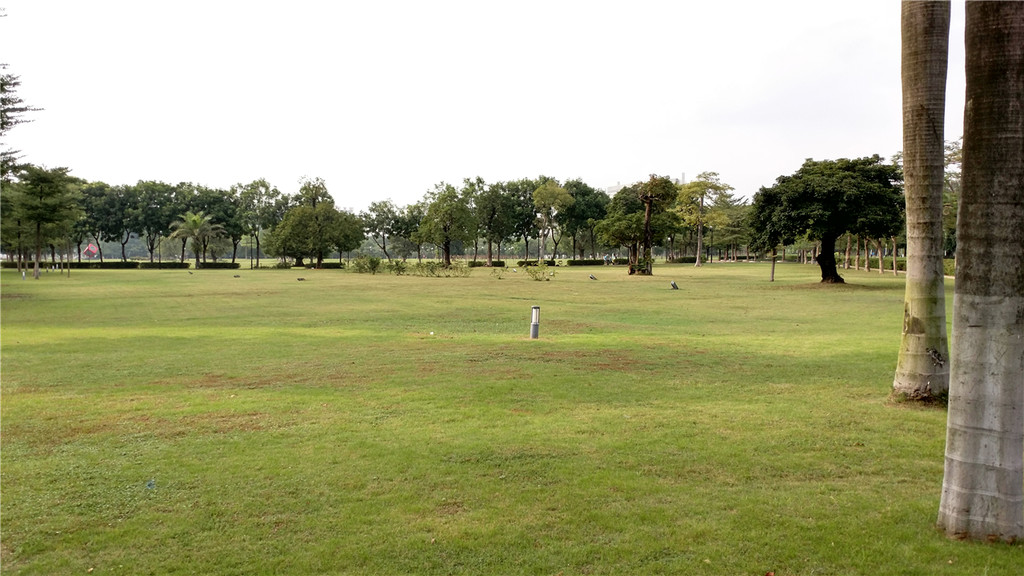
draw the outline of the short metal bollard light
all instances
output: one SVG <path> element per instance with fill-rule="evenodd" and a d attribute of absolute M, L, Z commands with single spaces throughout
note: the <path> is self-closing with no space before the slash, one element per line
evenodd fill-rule
<path fill-rule="evenodd" d="M 530 333 L 530 339 L 539 339 L 539 328 L 540 306 L 532 306 L 532 317 Z"/>

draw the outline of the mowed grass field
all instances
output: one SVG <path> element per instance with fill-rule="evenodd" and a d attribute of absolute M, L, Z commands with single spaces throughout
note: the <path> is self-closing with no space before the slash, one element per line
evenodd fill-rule
<path fill-rule="evenodd" d="M 845 270 L 846 286 L 820 286 L 814 265 L 780 264 L 773 284 L 766 264 L 716 264 L 703 266 L 657 266 L 653 278 L 628 277 L 623 268 L 561 268 L 545 283 L 508 271 L 500 279 L 479 268 L 468 278 L 439 279 L 307 270 L 87 271 L 23 281 L 12 269 L 1 272 L 0 565 L 4 574 L 539 574 L 917 574 L 1012 575 L 1024 572 L 1024 547 L 951 542 L 934 528 L 941 485 L 945 410 L 889 402 L 902 320 L 903 277 Z M 533 305 L 541 306 L 540 339 L 528 339 Z"/>

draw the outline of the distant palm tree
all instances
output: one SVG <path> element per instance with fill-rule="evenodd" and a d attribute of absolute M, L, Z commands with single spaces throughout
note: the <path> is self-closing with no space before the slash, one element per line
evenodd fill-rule
<path fill-rule="evenodd" d="M 200 264 L 200 255 L 209 239 L 214 238 L 222 234 L 224 230 L 223 225 L 211 223 L 212 217 L 201 211 L 197 213 L 189 211 L 182 215 L 180 220 L 176 221 L 171 224 L 173 231 L 170 237 L 184 240 L 191 240 L 196 260 L 196 269 Z"/>

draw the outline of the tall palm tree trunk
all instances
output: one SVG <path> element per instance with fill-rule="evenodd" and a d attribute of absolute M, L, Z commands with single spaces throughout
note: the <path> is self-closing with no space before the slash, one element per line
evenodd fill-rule
<path fill-rule="evenodd" d="M 937 524 L 949 535 L 979 540 L 1019 541 L 1024 538 L 1024 2 L 968 2 L 966 8 L 966 89 L 961 198 L 957 224 L 958 253 L 954 299 L 949 400 L 944 476 Z"/>

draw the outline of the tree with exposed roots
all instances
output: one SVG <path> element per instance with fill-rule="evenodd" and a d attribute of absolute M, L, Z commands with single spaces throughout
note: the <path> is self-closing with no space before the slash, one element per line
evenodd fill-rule
<path fill-rule="evenodd" d="M 892 391 L 903 398 L 926 400 L 943 396 L 948 391 L 949 369 L 946 324 L 943 255 L 943 201 L 945 150 L 943 134 L 950 12 L 950 3 L 915 0 L 902 2 L 903 162 L 905 193 L 907 251 L 905 299 L 902 337 Z"/>
<path fill-rule="evenodd" d="M 957 262 L 952 321 L 949 400 L 943 484 L 937 523 L 948 536 L 978 540 L 1013 542 L 1024 539 L 1024 2 L 968 2 L 966 6 L 966 84 L 961 195 L 957 225 Z"/>

